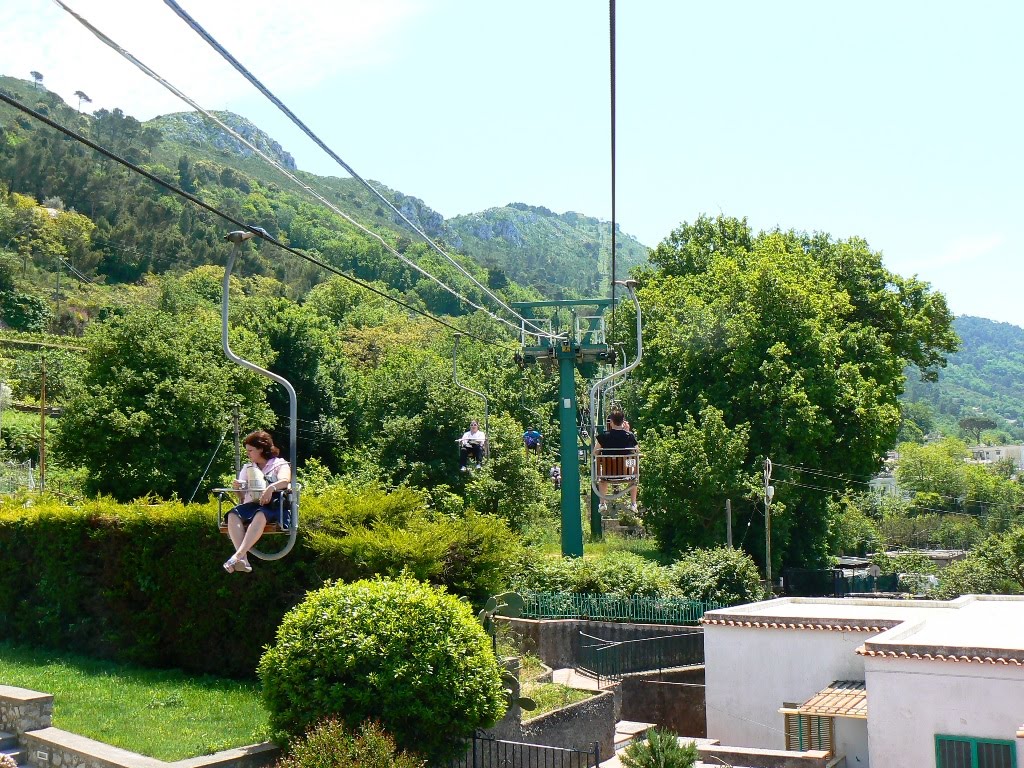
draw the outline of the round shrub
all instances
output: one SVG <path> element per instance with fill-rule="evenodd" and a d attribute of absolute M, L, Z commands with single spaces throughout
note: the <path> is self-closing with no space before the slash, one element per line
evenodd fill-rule
<path fill-rule="evenodd" d="M 425 761 L 406 752 L 398 750 L 393 738 L 374 722 L 363 723 L 354 733 L 338 720 L 329 718 L 311 729 L 301 738 L 294 741 L 288 755 L 277 763 L 276 768 L 425 768 Z"/>
<path fill-rule="evenodd" d="M 717 603 L 721 605 L 733 605 L 761 600 L 763 593 L 756 564 L 742 549 L 718 548 L 692 550 L 672 566 L 672 579 L 684 599 Z"/>
<path fill-rule="evenodd" d="M 492 724 L 504 713 L 505 701 L 500 671 L 486 634 L 468 605 L 443 590 L 408 578 L 333 584 L 311 593 L 284 617 L 274 644 L 264 653 L 257 668 L 276 738 L 294 738 L 321 719 L 336 716 L 352 728 L 367 720 L 377 720 L 395 739 L 398 746 L 438 760 L 458 750 L 458 740 Z"/>

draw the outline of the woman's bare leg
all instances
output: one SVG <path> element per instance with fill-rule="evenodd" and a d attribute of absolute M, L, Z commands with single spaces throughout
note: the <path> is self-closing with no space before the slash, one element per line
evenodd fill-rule
<path fill-rule="evenodd" d="M 261 537 L 265 529 L 267 522 L 265 514 L 261 511 L 256 513 L 251 522 L 245 530 L 244 537 L 237 546 L 235 556 L 239 560 L 246 560 L 249 552 Z"/>
<path fill-rule="evenodd" d="M 245 532 L 245 527 L 238 515 L 230 511 L 227 517 L 228 533 L 229 537 L 237 552 L 244 538 Z"/>

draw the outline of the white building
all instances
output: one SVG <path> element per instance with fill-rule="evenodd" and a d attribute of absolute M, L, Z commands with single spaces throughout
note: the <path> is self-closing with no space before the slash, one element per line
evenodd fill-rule
<path fill-rule="evenodd" d="M 1022 450 L 1024 446 L 1018 445 L 1000 445 L 998 446 L 975 446 L 970 448 L 972 455 L 972 460 L 977 463 L 985 464 L 994 463 L 1002 460 L 1009 459 L 1013 461 L 1015 469 L 1020 470 L 1022 463 Z"/>
<path fill-rule="evenodd" d="M 1024 597 L 966 596 L 950 602 L 811 598 L 785 598 L 709 612 L 704 616 L 706 677 L 707 736 L 725 745 L 769 749 L 827 749 L 846 759 L 847 768 L 1024 768 L 1024 737 L 1018 735 L 1024 715 Z"/>

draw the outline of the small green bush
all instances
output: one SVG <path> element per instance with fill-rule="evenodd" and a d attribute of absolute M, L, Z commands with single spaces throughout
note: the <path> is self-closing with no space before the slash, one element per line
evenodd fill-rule
<path fill-rule="evenodd" d="M 375 722 L 362 723 L 354 734 L 345 724 L 335 719 L 328 719 L 311 728 L 302 738 L 293 741 L 289 754 L 278 762 L 276 768 L 425 768 L 425 761 L 406 752 L 398 750 L 393 739 Z"/>
<path fill-rule="evenodd" d="M 683 599 L 717 603 L 721 605 L 732 605 L 760 600 L 763 594 L 757 567 L 751 557 L 742 550 L 725 547 L 692 550 L 671 567 L 672 578 Z"/>
<path fill-rule="evenodd" d="M 626 768 L 692 768 L 698 757 L 698 751 L 693 741 L 682 747 L 676 735 L 670 731 L 658 729 L 650 729 L 646 735 L 646 740 L 635 742 L 628 746 L 621 759 L 622 765 Z"/>
<path fill-rule="evenodd" d="M 334 584 L 308 594 L 305 600 L 285 616 L 274 642 L 262 656 L 258 668 L 273 729 L 279 739 L 295 738 L 324 717 L 339 717 L 352 728 L 366 720 L 378 720 L 402 748 L 417 750 L 433 760 L 447 757 L 458 748 L 458 740 L 494 723 L 504 713 L 505 701 L 500 672 L 488 638 L 468 604 L 438 588 L 405 578 L 393 581 L 361 581 L 349 584 Z"/>

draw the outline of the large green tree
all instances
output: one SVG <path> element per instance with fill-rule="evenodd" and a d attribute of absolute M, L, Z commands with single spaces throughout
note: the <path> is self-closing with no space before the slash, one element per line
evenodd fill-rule
<path fill-rule="evenodd" d="M 903 392 L 905 366 L 916 365 L 925 377 L 934 377 L 957 342 L 944 297 L 916 278 L 904 278 L 883 268 L 881 256 L 860 239 L 834 240 L 827 235 L 776 231 L 754 234 L 744 220 L 720 216 L 682 225 L 651 253 L 652 269 L 641 273 L 640 298 L 645 312 L 645 351 L 635 405 L 644 412 L 644 423 L 673 425 L 698 414 L 704 401 L 720 411 L 729 430 L 749 429 L 744 460 L 745 471 L 758 473 L 766 457 L 775 462 L 780 514 L 773 516 L 773 565 L 823 563 L 828 554 L 828 490 L 841 486 L 840 476 L 865 479 L 877 469 L 884 451 L 893 444 L 900 425 L 899 395 Z M 755 526 L 745 545 L 763 560 L 762 526 Z M 691 511 L 667 498 L 657 513 L 685 518 Z M 796 472 L 798 467 L 814 468 L 819 474 L 811 476 Z"/>
<path fill-rule="evenodd" d="M 269 426 L 265 395 L 265 380 L 226 360 L 220 348 L 218 321 L 212 312 L 173 316 L 155 309 L 136 309 L 92 328 L 82 391 L 68 403 L 55 437 L 54 452 L 63 465 L 87 467 L 86 492 L 109 494 L 122 501 L 148 495 L 190 497 L 228 424 L 232 403 L 240 402 L 254 425 Z M 238 334 L 232 342 L 235 349 L 258 361 L 266 362 L 266 351 L 252 334 Z M 205 484 L 209 489 L 213 478 L 230 467 L 231 453 L 229 444 L 218 453 Z"/>

